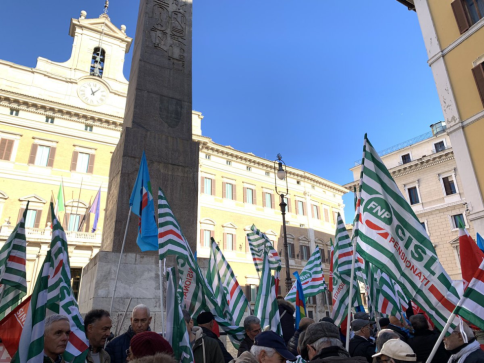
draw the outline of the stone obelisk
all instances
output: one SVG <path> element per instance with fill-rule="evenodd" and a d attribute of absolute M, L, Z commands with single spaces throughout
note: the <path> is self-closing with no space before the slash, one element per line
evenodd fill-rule
<path fill-rule="evenodd" d="M 147 158 L 153 194 L 156 202 L 159 186 L 163 189 L 187 239 L 195 251 L 197 223 L 198 175 L 199 154 L 198 144 L 192 141 L 192 0 L 141 0 L 129 84 L 123 129 L 119 142 L 112 156 L 103 236 L 101 250 L 83 270 L 79 302 L 82 314 L 92 308 L 109 308 L 114 289 L 114 279 L 125 230 L 129 207 L 129 200 L 137 175 L 143 150 Z M 152 310 L 160 312 L 158 257 L 157 253 L 142 253 L 136 243 L 138 216 L 131 217 L 118 280 L 113 310 L 114 319 L 117 312 L 125 310 L 130 298 L 134 298 L 128 312 L 138 303 L 147 304 Z M 158 331 L 159 324 L 155 320 L 155 326 Z"/>

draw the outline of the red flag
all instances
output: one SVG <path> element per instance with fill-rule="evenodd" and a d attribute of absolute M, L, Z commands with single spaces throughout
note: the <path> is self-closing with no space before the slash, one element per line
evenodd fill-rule
<path fill-rule="evenodd" d="M 474 240 L 470 236 L 465 228 L 459 228 L 459 244 L 461 264 L 462 276 L 464 284 L 464 290 L 466 289 L 479 267 L 481 263 L 484 258 L 484 254 L 479 248 Z"/>
<path fill-rule="evenodd" d="M 0 322 L 0 338 L 2 342 L 10 356 L 14 356 L 18 349 L 20 339 L 24 324 L 27 314 L 31 298 L 31 295 L 26 299 L 6 316 Z"/>

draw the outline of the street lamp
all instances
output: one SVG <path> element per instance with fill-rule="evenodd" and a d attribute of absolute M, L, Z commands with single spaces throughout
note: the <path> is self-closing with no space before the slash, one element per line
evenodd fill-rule
<path fill-rule="evenodd" d="M 292 286 L 292 281 L 290 272 L 289 261 L 289 254 L 287 238 L 285 217 L 287 204 L 285 201 L 285 199 L 288 194 L 288 182 L 287 178 L 286 165 L 284 161 L 282 160 L 282 156 L 278 153 L 277 158 L 274 162 L 275 191 L 280 197 L 280 205 L 281 210 L 283 225 L 284 249 L 285 254 L 286 276 L 286 289 L 288 293 Z M 283 184 L 283 187 L 281 191 L 280 187 L 278 190 L 278 178 L 281 182 L 285 180 L 285 188 Z"/>

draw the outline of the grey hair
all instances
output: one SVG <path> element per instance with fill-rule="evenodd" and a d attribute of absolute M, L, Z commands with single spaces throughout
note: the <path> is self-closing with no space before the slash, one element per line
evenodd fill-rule
<path fill-rule="evenodd" d="M 272 348 L 254 345 L 251 348 L 250 352 L 254 355 L 257 360 L 259 359 L 259 355 L 260 355 L 262 351 L 265 351 L 268 356 L 271 357 L 276 353 L 276 350 Z"/>
<path fill-rule="evenodd" d="M 247 330 L 245 331 L 250 330 L 252 324 L 259 324 L 260 326 L 260 319 L 255 316 L 251 315 L 250 315 L 246 317 L 244 321 L 244 329 Z"/>
<path fill-rule="evenodd" d="M 182 310 L 184 321 L 185 319 L 186 324 L 189 324 L 192 319 L 188 311 L 184 309 Z"/>
<path fill-rule="evenodd" d="M 378 336 L 376 340 L 377 351 L 379 352 L 387 341 L 391 339 L 400 339 L 400 335 L 392 330 L 390 329 L 382 329 L 378 334 Z"/>
<path fill-rule="evenodd" d="M 336 346 L 342 348 L 343 348 L 343 344 L 342 343 L 339 339 L 335 338 L 333 338 L 323 337 L 311 344 L 318 353 L 324 348 L 329 346 L 328 345 L 324 343 L 330 343 L 329 347 L 330 346 Z"/>
<path fill-rule="evenodd" d="M 69 321 L 68 317 L 58 314 L 54 314 L 49 316 L 45 319 L 44 331 L 47 331 L 53 323 L 60 321 Z"/>
<path fill-rule="evenodd" d="M 422 314 L 415 314 L 417 315 L 412 315 L 410 318 L 410 322 L 415 331 L 423 331 L 428 329 L 428 323 L 424 315 Z"/>
<path fill-rule="evenodd" d="M 136 306 L 135 306 L 132 311 L 132 318 L 136 310 L 141 310 L 139 309 L 146 310 L 148 317 L 151 317 L 150 309 L 145 305 L 144 304 L 140 304 Z"/>

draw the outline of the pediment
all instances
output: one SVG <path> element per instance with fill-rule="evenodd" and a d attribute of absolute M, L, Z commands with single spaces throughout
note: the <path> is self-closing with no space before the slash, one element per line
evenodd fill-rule
<path fill-rule="evenodd" d="M 88 204 L 81 200 L 81 201 L 74 200 L 70 200 L 65 203 L 66 206 L 77 207 L 77 206 L 83 208 L 87 208 L 88 206 Z"/>
<path fill-rule="evenodd" d="M 297 239 L 301 242 L 305 242 L 310 243 L 310 240 L 305 236 L 301 236 Z"/>
<path fill-rule="evenodd" d="M 266 231 L 265 234 L 271 236 L 277 236 L 277 234 L 272 230 L 270 229 Z"/>
<path fill-rule="evenodd" d="M 19 198 L 19 201 L 24 202 L 40 203 L 41 203 L 45 204 L 47 201 L 39 196 L 35 194 L 32 194 L 27 196 Z"/>
<path fill-rule="evenodd" d="M 6 193 L 0 190 L 0 199 L 8 199 L 9 197 Z"/>
<path fill-rule="evenodd" d="M 205 218 L 200 221 L 200 224 L 210 225 L 215 226 L 216 224 L 214 220 L 207 218 Z"/>
<path fill-rule="evenodd" d="M 234 224 L 230 222 L 225 224 L 221 227 L 228 228 L 238 229 L 236 228 L 238 227 Z"/>
<path fill-rule="evenodd" d="M 246 226 L 245 228 L 244 226 L 244 231 L 249 232 L 251 232 L 251 226 Z"/>

